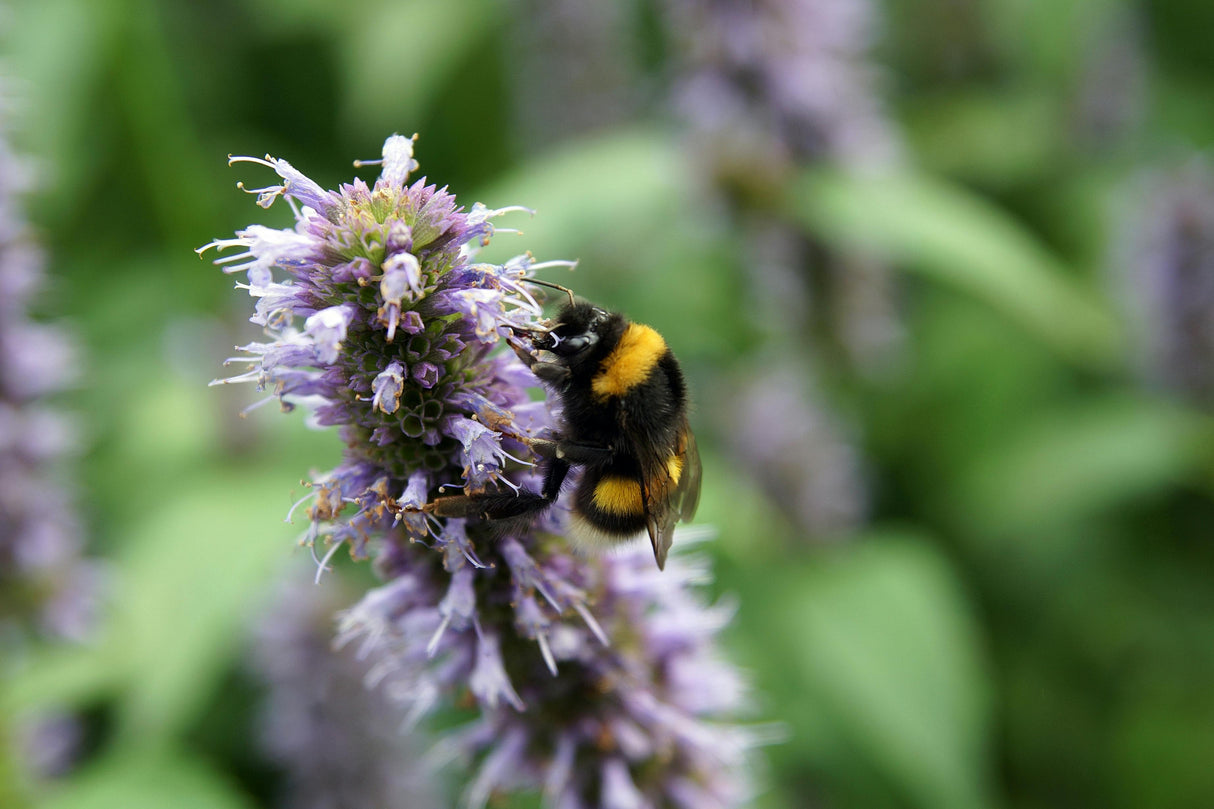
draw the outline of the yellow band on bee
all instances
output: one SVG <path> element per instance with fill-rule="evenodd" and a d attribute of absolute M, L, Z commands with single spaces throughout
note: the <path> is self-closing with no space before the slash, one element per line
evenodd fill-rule
<path fill-rule="evenodd" d="M 645 325 L 633 323 L 627 327 L 618 344 L 603 362 L 600 371 L 592 380 L 592 392 L 601 399 L 623 395 L 646 380 L 667 349 L 664 339 L 653 329 Z"/>
<path fill-rule="evenodd" d="M 593 494 L 593 503 L 599 509 L 609 514 L 621 516 L 631 516 L 641 514 L 644 509 L 642 499 L 640 482 L 634 479 L 609 476 L 601 479 L 595 487 Z"/>

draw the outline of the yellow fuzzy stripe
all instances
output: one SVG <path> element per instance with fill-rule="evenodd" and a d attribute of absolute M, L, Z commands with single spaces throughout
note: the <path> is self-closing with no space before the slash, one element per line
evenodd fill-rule
<path fill-rule="evenodd" d="M 662 337 L 649 326 L 633 323 L 627 327 L 618 344 L 603 362 L 599 372 L 592 380 L 592 392 L 600 399 L 623 395 L 646 380 L 659 360 L 668 349 Z"/>
<path fill-rule="evenodd" d="M 621 516 L 631 516 L 641 514 L 644 509 L 641 494 L 641 488 L 638 480 L 620 477 L 610 476 L 601 479 L 594 488 L 593 502 L 596 507 L 606 513 Z"/>

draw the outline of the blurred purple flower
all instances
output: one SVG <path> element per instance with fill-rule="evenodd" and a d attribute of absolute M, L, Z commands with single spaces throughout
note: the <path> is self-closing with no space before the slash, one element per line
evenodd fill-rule
<path fill-rule="evenodd" d="M 23 759 L 30 772 L 43 779 L 54 779 L 68 774 L 79 761 L 84 744 L 85 727 L 80 717 L 70 711 L 43 709 L 17 718 L 15 737 Z"/>
<path fill-rule="evenodd" d="M 718 382 L 724 393 L 708 402 L 734 456 L 807 535 L 839 534 L 863 519 L 867 496 L 857 454 L 822 401 L 813 401 L 808 393 L 815 363 L 835 363 L 875 376 L 889 367 L 901 337 L 895 282 L 885 263 L 859 251 L 824 245 L 814 235 L 772 214 L 773 201 L 782 198 L 789 180 L 812 168 L 872 173 L 894 169 L 901 161 L 901 142 L 879 98 L 877 70 L 869 55 L 880 20 L 880 9 L 869 0 L 760 0 L 743 4 L 706 0 L 676 0 L 666 6 L 679 72 L 673 95 L 687 126 L 692 150 L 723 202 L 724 230 L 737 236 L 736 265 L 746 274 L 747 310 L 760 313 L 754 326 L 779 353 L 780 372 L 744 369 Z M 752 358 L 748 366 L 761 367 L 765 360 Z"/>
<path fill-rule="evenodd" d="M 514 115 L 510 128 L 521 148 L 539 152 L 560 141 L 601 130 L 628 119 L 644 99 L 644 83 L 637 81 L 635 32 L 630 30 L 631 12 L 626 4 L 585 2 L 581 0 L 513 0 L 508 18 L 509 40 L 512 44 L 511 70 L 506 73 Z"/>
<path fill-rule="evenodd" d="M 421 809 L 441 806 L 432 778 L 419 761 L 420 739 L 401 732 L 399 711 L 381 692 L 364 687 L 368 666 L 349 650 L 332 649 L 333 618 L 348 590 L 331 587 L 321 588 L 300 580 L 297 567 L 278 589 L 271 604 L 259 620 L 251 650 L 252 664 L 269 689 L 260 718 L 259 738 L 270 759 L 284 770 L 285 788 L 277 803 L 292 809 L 337 809 L 341 807 L 376 807 L 380 809 Z"/>
<path fill-rule="evenodd" d="M 72 338 L 59 325 L 32 321 L 28 307 L 43 294 L 43 259 L 23 216 L 21 195 L 29 175 L 26 164 L 12 153 L 5 137 L 0 137 L 0 594 L 0 646 L 31 634 L 83 641 L 93 628 L 99 592 L 100 568 L 82 558 L 83 532 L 76 515 L 64 466 L 75 450 L 76 432 L 70 418 L 45 402 L 45 398 L 65 389 L 75 377 L 76 358 Z"/>
<path fill-rule="evenodd" d="M 755 362 L 756 369 L 734 376 L 715 399 L 722 404 L 717 410 L 733 454 L 740 459 L 761 489 L 810 537 L 836 538 L 855 528 L 866 516 L 867 506 L 861 456 L 853 443 L 846 440 L 846 431 L 816 397 L 803 376 L 790 369 L 788 362 Z"/>
<path fill-rule="evenodd" d="M 901 149 L 874 90 L 877 79 L 868 55 L 878 21 L 878 10 L 868 0 L 763 0 L 742 4 L 709 0 L 677 0 L 669 5 L 672 30 L 682 49 L 687 72 L 681 89 L 682 107 L 699 133 L 744 143 L 752 137 L 780 150 L 771 156 L 799 162 L 827 161 L 853 167 L 871 168 L 896 162 Z"/>
<path fill-rule="evenodd" d="M 32 639 L 84 642 L 93 636 L 98 618 L 104 577 L 100 564 L 81 555 L 86 535 L 76 513 L 70 468 L 77 452 L 77 432 L 72 418 L 47 401 L 74 383 L 77 360 L 73 337 L 57 323 L 33 321 L 29 308 L 45 301 L 43 257 L 24 216 L 22 196 L 32 178 L 28 165 L 11 151 L 7 138 L 7 101 L 0 92 L 0 662 L 14 670 L 22 664 Z M 39 781 L 66 775 L 80 761 L 84 729 L 78 716 L 57 706 L 43 706 L 15 714 L 8 729 L 20 767 Z"/>
<path fill-rule="evenodd" d="M 704 572 L 677 561 L 660 576 L 644 552 L 596 559 L 575 558 L 560 539 L 565 512 L 553 508 L 526 531 L 462 519 L 429 519 L 415 510 L 449 486 L 467 491 L 536 484 L 525 437 L 548 427 L 548 413 L 527 392 L 537 381 L 511 351 L 497 350 L 509 327 L 535 327 L 542 313 L 524 282 L 540 266 L 526 253 L 499 266 L 475 261 L 474 252 L 494 234 L 490 219 L 511 209 L 460 208 L 447 190 L 407 179 L 414 167 L 411 140 L 395 135 L 384 144 L 381 178 L 370 186 L 358 179 L 334 192 L 320 191 L 282 160 L 254 160 L 277 170 L 285 183 L 255 190 L 261 203 L 285 196 L 297 215 L 295 229 L 275 235 L 255 226 L 207 246 L 243 250 L 218 262 L 248 273 L 248 292 L 259 300 L 252 321 L 264 326 L 271 342 L 245 345 L 249 368 L 224 382 L 252 381 L 288 408 L 306 401 L 317 425 L 337 425 L 346 448 L 340 465 L 314 483 L 309 538 L 364 559 L 373 554 L 384 583 L 342 616 L 339 642 L 356 646 L 374 681 L 416 721 L 447 696 L 466 694 L 481 707 L 481 719 L 446 741 L 445 751 L 481 760 L 466 802 L 481 807 L 496 790 L 544 788 L 548 806 L 613 806 L 635 793 L 634 805 L 737 806 L 747 801 L 746 753 L 756 738 L 743 728 L 709 723 L 741 708 L 743 691 L 737 675 L 712 652 L 712 634 L 727 622 L 728 610 L 704 607 L 687 590 Z"/>
<path fill-rule="evenodd" d="M 1083 41 L 1076 44 L 1082 57 L 1074 88 L 1073 127 L 1078 147 L 1087 152 L 1115 147 L 1142 125 L 1148 110 L 1148 85 L 1147 26 L 1143 18 L 1145 12 L 1129 4 L 1113 4 L 1097 11 L 1094 20 L 1083 27 Z"/>
<path fill-rule="evenodd" d="M 827 249 L 800 230 L 772 218 L 771 206 L 791 174 L 813 166 L 868 172 L 891 169 L 901 162 L 901 144 L 877 94 L 877 74 L 869 55 L 880 12 L 869 0 L 759 0 L 746 4 L 715 0 L 677 0 L 666 7 L 680 71 L 674 98 L 688 125 L 693 152 L 726 201 L 733 231 L 740 234 L 744 253 L 738 263 L 746 269 L 756 305 L 779 335 L 811 334 L 867 372 L 888 361 L 900 335 L 893 279 L 884 264 L 856 252 Z"/>
<path fill-rule="evenodd" d="M 1214 172 L 1206 162 L 1194 159 L 1180 169 L 1143 178 L 1126 214 L 1121 256 L 1126 292 L 1138 326 L 1140 357 L 1144 377 L 1205 407 L 1214 407 L 1214 280 Z"/>

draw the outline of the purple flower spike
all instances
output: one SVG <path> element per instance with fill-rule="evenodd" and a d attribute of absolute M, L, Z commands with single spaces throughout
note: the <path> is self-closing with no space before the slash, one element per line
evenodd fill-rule
<path fill-rule="evenodd" d="M 723 206 L 732 212 L 731 230 L 742 239 L 739 257 L 749 276 L 748 285 L 766 316 L 764 326 L 783 347 L 791 334 L 830 331 L 829 339 L 846 350 L 848 359 L 867 373 L 886 369 L 902 332 L 895 277 L 884 263 L 871 256 L 818 244 L 816 237 L 772 218 L 763 201 L 778 193 L 787 176 L 809 166 L 869 174 L 885 173 L 902 163 L 903 145 L 879 95 L 879 72 L 870 56 L 883 5 L 872 0 L 756 0 L 743 4 L 702 0 L 664 3 L 675 57 L 681 63 L 674 101 L 689 126 L 690 152 L 700 159 L 700 171 L 727 201 Z M 806 363 L 795 359 L 784 364 L 798 368 Z"/>
<path fill-rule="evenodd" d="M 345 453 L 339 465 L 315 482 L 307 538 L 332 552 L 344 545 L 357 560 L 371 555 L 384 582 L 341 615 L 338 644 L 351 644 L 368 666 L 368 680 L 398 705 L 408 726 L 448 697 L 469 696 L 480 709 L 479 718 L 443 740 L 450 753 L 475 762 L 464 803 L 481 808 L 494 792 L 543 789 L 545 807 L 660 807 L 698 790 L 704 809 L 743 806 L 751 796 L 746 765 L 755 734 L 720 722 L 744 707 L 742 681 L 713 650 L 713 638 L 730 611 L 705 605 L 689 588 L 704 573 L 676 555 L 659 575 L 647 550 L 601 558 L 574 556 L 560 539 L 568 512 L 559 504 L 531 524 L 437 517 L 423 509 L 443 496 L 540 487 L 526 437 L 551 429 L 551 414 L 530 392 L 537 380 L 502 342 L 502 335 L 538 326 L 543 314 L 526 279 L 540 266 L 528 254 L 498 265 L 471 262 L 471 255 L 494 233 L 489 220 L 512 209 L 477 206 L 467 213 L 445 189 L 408 180 L 416 166 L 412 140 L 393 135 L 384 145 L 381 175 L 372 187 L 359 179 L 329 193 L 313 189 L 281 160 L 261 160 L 289 181 L 263 193 L 313 199 L 297 212 L 295 227 L 275 235 L 255 227 L 212 245 L 241 252 L 227 263 L 249 269 L 256 322 L 269 337 L 244 348 L 248 366 L 226 381 L 252 382 L 282 399 L 314 407 L 313 423 L 338 426 Z"/>
<path fill-rule="evenodd" d="M 430 809 L 450 805 L 441 800 L 432 773 L 427 769 L 420 736 L 401 732 L 399 715 L 388 694 L 364 686 L 374 661 L 359 659 L 356 648 L 332 649 L 332 615 L 351 594 L 346 588 L 316 587 L 304 577 L 283 575 L 284 580 L 258 618 L 248 657 L 268 689 L 258 724 L 260 748 L 284 775 L 283 795 L 274 805 L 294 809 L 333 809 L 337 807 L 368 807 Z"/>
<path fill-rule="evenodd" d="M 602 803 L 603 809 L 648 809 L 652 806 L 639 791 L 631 778 L 627 764 L 620 758 L 611 758 L 603 766 L 603 798 Z"/>

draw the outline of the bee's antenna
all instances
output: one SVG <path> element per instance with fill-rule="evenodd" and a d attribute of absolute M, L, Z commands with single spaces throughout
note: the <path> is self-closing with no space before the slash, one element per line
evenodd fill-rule
<path fill-rule="evenodd" d="M 574 303 L 574 293 L 569 288 L 553 283 L 533 278 L 529 278 L 525 280 L 532 284 L 548 287 L 561 291 L 567 294 L 571 305 Z"/>

